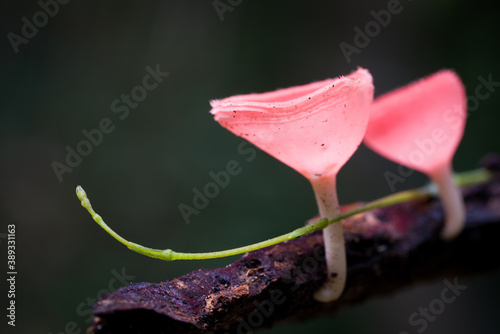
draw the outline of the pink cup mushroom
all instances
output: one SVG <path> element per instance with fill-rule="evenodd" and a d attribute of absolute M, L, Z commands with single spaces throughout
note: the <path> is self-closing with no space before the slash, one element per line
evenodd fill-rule
<path fill-rule="evenodd" d="M 216 121 L 235 134 L 244 138 L 306 177 L 312 184 L 321 217 L 331 217 L 340 213 L 336 190 L 336 174 L 355 151 L 361 142 L 365 132 L 369 116 L 369 107 L 373 100 L 373 92 L 372 77 L 368 71 L 361 68 L 347 76 L 316 82 L 310 84 L 258 94 L 239 95 L 220 100 L 211 100 L 212 112 Z M 346 260 L 343 230 L 342 223 L 330 225 L 323 230 L 328 273 L 328 278 L 324 285 L 314 295 L 317 300 L 327 302 L 337 299 L 344 289 L 346 277 Z"/>
<path fill-rule="evenodd" d="M 463 229 L 465 221 L 465 207 L 459 189 L 453 184 L 452 158 L 463 135 L 466 116 L 466 98 L 464 86 L 458 76 L 450 70 L 443 70 L 430 76 L 377 98 L 372 106 L 369 123 L 364 140 L 367 146 L 383 156 L 398 163 L 422 172 L 428 175 L 437 186 L 446 214 L 446 219 L 441 235 L 444 240 L 453 240 Z"/>

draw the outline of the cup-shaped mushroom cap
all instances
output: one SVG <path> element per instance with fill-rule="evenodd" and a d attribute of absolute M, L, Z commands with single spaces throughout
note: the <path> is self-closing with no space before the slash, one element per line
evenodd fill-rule
<path fill-rule="evenodd" d="M 369 115 L 369 106 L 373 100 L 373 87 L 371 74 L 366 69 L 359 69 L 350 75 L 260 94 L 239 95 L 219 100 L 211 100 L 211 112 L 220 124 L 235 134 L 242 137 L 310 179 L 326 174 L 337 173 L 358 147 L 365 133 Z"/>
<path fill-rule="evenodd" d="M 458 76 L 450 70 L 443 70 L 430 76 L 376 98 L 371 108 L 370 118 L 364 141 L 367 146 L 383 156 L 396 162 L 427 174 L 432 174 L 450 164 L 457 147 L 463 135 L 466 117 L 466 96 L 464 87 Z"/>

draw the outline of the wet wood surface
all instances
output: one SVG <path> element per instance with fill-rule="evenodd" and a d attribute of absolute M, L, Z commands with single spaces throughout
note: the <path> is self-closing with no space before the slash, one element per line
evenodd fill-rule
<path fill-rule="evenodd" d="M 183 276 L 158 283 L 133 283 L 103 297 L 93 306 L 94 320 L 90 333 L 248 333 L 280 323 L 307 319 L 327 313 L 332 314 L 341 308 L 362 302 L 373 297 L 396 292 L 418 282 L 469 274 L 474 275 L 486 274 L 500 267 L 498 252 L 498 237 L 500 230 L 500 166 L 498 157 L 485 159 L 484 164 L 495 173 L 494 179 L 486 184 L 463 189 L 467 210 L 466 228 L 458 238 L 451 242 L 442 242 L 439 237 L 443 219 L 443 210 L 438 200 L 432 199 L 409 202 L 356 215 L 344 221 L 348 269 L 347 286 L 340 299 L 327 305 L 312 300 L 312 293 L 325 281 L 326 273 L 321 231 L 273 246 L 246 254 L 234 263 L 224 268 L 196 270 Z"/>

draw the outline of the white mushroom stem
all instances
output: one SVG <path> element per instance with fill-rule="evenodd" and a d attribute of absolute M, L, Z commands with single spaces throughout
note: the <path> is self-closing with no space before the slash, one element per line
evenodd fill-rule
<path fill-rule="evenodd" d="M 441 233 L 441 238 L 446 241 L 450 241 L 457 237 L 462 231 L 465 225 L 466 210 L 460 189 L 454 184 L 453 177 L 453 172 L 450 164 L 429 175 L 438 188 L 439 195 L 443 205 L 445 213 L 445 220 L 444 227 Z"/>
<path fill-rule="evenodd" d="M 314 297 L 317 301 L 324 302 L 330 302 L 339 298 L 343 291 L 345 285 L 347 272 L 346 261 L 345 244 L 342 223 L 338 222 L 330 225 L 323 229 L 323 234 L 328 275 L 327 280 L 321 288 L 315 292 Z M 321 217 L 332 217 L 338 215 L 340 212 L 336 188 L 336 175 L 321 176 L 310 180 L 317 200 L 319 211 Z"/>

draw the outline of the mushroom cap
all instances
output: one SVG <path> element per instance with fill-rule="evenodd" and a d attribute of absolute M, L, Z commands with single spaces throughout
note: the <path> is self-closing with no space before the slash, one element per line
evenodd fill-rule
<path fill-rule="evenodd" d="M 281 89 L 267 93 L 239 95 L 211 101 L 212 110 L 210 111 L 221 125 L 235 134 L 242 137 L 310 179 L 333 173 L 337 173 L 355 151 L 361 142 L 365 132 L 369 115 L 369 106 L 373 100 L 373 90 L 372 77 L 367 70 L 361 68 L 347 76 L 315 82 L 305 85 Z"/>
<path fill-rule="evenodd" d="M 452 70 L 442 70 L 432 75 L 376 98 L 372 105 L 369 122 L 364 141 L 366 145 L 381 155 L 398 163 L 431 175 L 445 166 L 450 165 L 454 154 L 463 135 L 467 115 L 466 110 L 467 103 L 465 89 L 460 79 Z"/>

